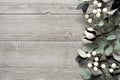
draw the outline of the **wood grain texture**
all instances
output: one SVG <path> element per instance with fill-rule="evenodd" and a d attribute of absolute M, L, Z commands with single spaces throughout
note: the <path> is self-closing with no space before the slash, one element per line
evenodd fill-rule
<path fill-rule="evenodd" d="M 9 0 L 7 1 L 1 1 L 0 4 L 1 2 L 0 9 L 0 14 L 46 14 L 48 13 L 55 14 L 59 13 L 58 14 L 62 13 L 61 14 L 67 13 L 68 14 L 78 14 L 81 12 L 75 9 L 78 3 L 77 0 L 49 0 L 51 1 L 47 0 L 37 0 L 39 1 L 35 0 L 29 0 L 31 1 L 25 0 L 20 1 L 22 0 L 13 0 L 9 1 Z"/>
<path fill-rule="evenodd" d="M 4 67 L 5 64 L 5 66 L 6 68 L 8 64 L 8 67 L 75 67 L 73 68 L 77 67 L 77 63 L 75 63 L 75 57 L 77 53 L 76 49 L 81 47 L 80 45 L 83 43 L 79 42 L 41 42 L 37 41 L 33 42 L 34 41 L 25 42 L 27 41 L 23 42 L 20 41 L 16 42 L 13 41 L 9 42 L 11 41 L 4 42 L 4 41 L 2 42 L 1 40 L 0 45 L 1 45 L 0 48 L 0 54 L 1 52 L 0 57 L 1 55 L 0 59 L 0 63 L 4 65 L 0 65 L 0 67 Z"/>
<path fill-rule="evenodd" d="M 76 6 L 77 6 L 78 2 L 77 0 L 0 0 L 0 80 L 83 80 L 80 76 L 80 72 L 83 70 L 79 68 L 79 67 L 75 60 L 75 58 L 77 54 L 77 49 L 82 47 L 81 37 L 83 34 L 84 27 L 88 26 L 84 20 L 80 11 L 75 10 Z"/>
<path fill-rule="evenodd" d="M 3 15 L 5 16 L 0 16 L 1 17 L 0 26 L 0 40 L 15 40 L 19 41 L 23 40 L 38 41 L 69 41 L 80 41 L 81 39 L 82 34 L 83 36 L 83 31 L 86 26 L 84 20 L 80 20 L 81 17 L 82 19 L 82 15 Z"/>
<path fill-rule="evenodd" d="M 0 69 L 1 75 L 0 73 L 1 79 L 2 80 L 22 80 L 20 79 L 27 80 L 80 80 L 80 75 L 79 75 L 81 71 L 80 70 L 76 62 L 75 63 L 75 59 L 76 53 L 77 55 L 76 49 L 81 47 L 80 45 L 83 43 L 79 42 L 32 42 L 16 42 L 12 41 L 14 42 L 0 42 L 0 63 Z"/>

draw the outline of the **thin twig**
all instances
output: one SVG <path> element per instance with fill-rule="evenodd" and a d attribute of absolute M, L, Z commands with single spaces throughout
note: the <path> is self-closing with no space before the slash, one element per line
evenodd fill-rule
<path fill-rule="evenodd" d="M 114 29 L 113 27 L 113 29 L 109 31 L 96 36 L 97 37 L 99 37 L 110 33 L 116 30 L 119 26 L 118 24 L 117 27 L 116 25 Z"/>

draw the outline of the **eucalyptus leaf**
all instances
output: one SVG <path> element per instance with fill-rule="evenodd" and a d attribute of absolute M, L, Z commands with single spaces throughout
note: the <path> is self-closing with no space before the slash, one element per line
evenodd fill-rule
<path fill-rule="evenodd" d="M 104 49 L 107 43 L 107 41 L 103 40 L 99 40 L 97 41 L 98 47 L 95 51 L 99 54 L 103 54 L 104 53 Z"/>
<path fill-rule="evenodd" d="M 116 39 L 117 36 L 115 35 L 109 35 L 107 38 L 107 40 L 112 40 Z"/>
<path fill-rule="evenodd" d="M 83 13 L 86 13 L 89 6 L 89 4 L 88 3 L 84 3 L 84 6 L 83 4 L 82 9 Z"/>
<path fill-rule="evenodd" d="M 102 55 L 100 59 L 100 61 L 103 61 L 107 59 L 105 55 Z"/>
<path fill-rule="evenodd" d="M 110 56 L 113 51 L 113 47 L 111 46 L 110 46 L 106 49 L 105 50 L 105 54 L 106 56 Z"/>
<path fill-rule="evenodd" d="M 81 76 L 85 79 L 87 80 L 90 79 L 92 74 L 90 70 L 89 69 L 85 69 L 87 70 L 84 70 L 84 72 L 81 72 Z"/>
<path fill-rule="evenodd" d="M 84 51 L 86 52 L 90 52 L 94 50 L 97 46 L 94 44 L 86 44 L 83 48 Z"/>
<path fill-rule="evenodd" d="M 118 10 L 116 9 L 108 12 L 107 13 L 107 14 L 112 15 Z"/>
<path fill-rule="evenodd" d="M 93 69 L 92 74 L 96 76 L 98 75 L 101 75 L 102 73 L 103 72 L 99 69 L 96 71 L 95 72 Z"/>
<path fill-rule="evenodd" d="M 85 58 L 82 58 L 79 54 L 76 58 L 76 60 L 80 65 L 84 63 L 89 59 Z"/>
<path fill-rule="evenodd" d="M 120 49 L 120 43 L 118 39 L 115 43 L 115 45 L 114 50 L 119 51 Z"/>
<path fill-rule="evenodd" d="M 116 54 L 113 54 L 114 59 L 118 61 L 119 63 L 120 61 L 120 55 Z"/>
<path fill-rule="evenodd" d="M 78 50 L 79 55 L 83 58 L 86 58 L 87 56 L 87 55 L 83 50 L 79 49 Z"/>

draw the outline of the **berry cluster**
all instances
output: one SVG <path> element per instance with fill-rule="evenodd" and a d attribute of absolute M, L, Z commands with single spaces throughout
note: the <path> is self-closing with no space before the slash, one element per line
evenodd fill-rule
<path fill-rule="evenodd" d="M 120 67 L 118 67 L 118 66 L 115 62 L 110 64 L 100 61 L 100 57 L 101 56 L 97 55 L 96 51 L 92 51 L 91 53 L 87 53 L 87 58 L 92 59 L 92 62 L 88 62 L 87 66 L 88 68 L 92 68 L 94 71 L 98 71 L 98 69 L 102 69 L 103 70 L 107 68 L 110 73 L 113 73 L 114 71 L 115 70 Z"/>

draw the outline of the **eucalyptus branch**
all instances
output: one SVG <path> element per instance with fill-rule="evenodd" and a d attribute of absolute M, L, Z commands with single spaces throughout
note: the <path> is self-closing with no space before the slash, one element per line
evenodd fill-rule
<path fill-rule="evenodd" d="M 119 26 L 118 24 L 117 27 L 116 25 L 114 29 L 113 27 L 113 29 L 109 31 L 96 36 L 97 37 L 99 37 L 110 33 L 116 30 Z"/>

